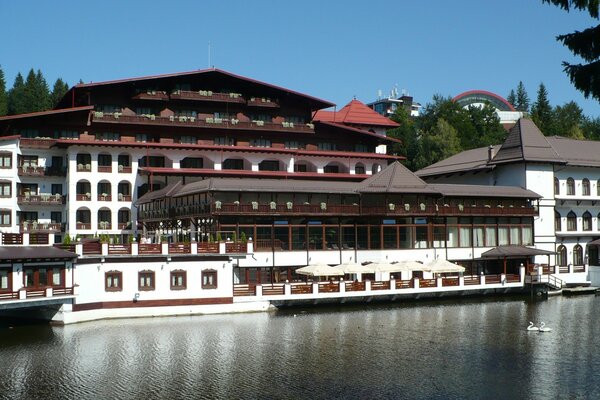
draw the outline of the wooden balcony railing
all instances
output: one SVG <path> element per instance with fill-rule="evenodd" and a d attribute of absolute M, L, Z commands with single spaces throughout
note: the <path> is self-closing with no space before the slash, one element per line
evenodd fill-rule
<path fill-rule="evenodd" d="M 219 208 L 218 203 L 211 204 L 211 213 L 216 214 L 246 214 L 250 215 L 263 214 L 324 214 L 359 215 L 359 205 L 331 205 L 325 204 L 294 205 L 288 206 L 284 204 L 276 204 L 272 205 L 268 204 L 242 204 L 238 205 L 231 203 L 221 204 Z"/>
<path fill-rule="evenodd" d="M 118 255 L 126 255 L 131 254 L 131 245 L 129 244 L 108 244 L 108 254 L 111 255 L 113 254 Z"/>
<path fill-rule="evenodd" d="M 245 103 L 246 101 L 243 96 L 237 93 L 223 93 L 208 91 L 200 90 L 202 91 L 195 91 L 180 90 L 173 92 L 170 96 L 172 100 L 184 100 L 207 101 L 217 102 L 238 103 Z"/>
<path fill-rule="evenodd" d="M 388 281 L 372 281 L 371 284 L 371 290 L 389 290 L 390 288 L 390 282 Z"/>
<path fill-rule="evenodd" d="M 30 177 L 39 176 L 44 176 L 46 171 L 47 170 L 43 167 L 39 166 L 22 166 L 18 167 L 17 172 L 19 176 L 32 176 Z"/>
<path fill-rule="evenodd" d="M 59 232 L 62 230 L 62 223 L 49 223 L 43 222 L 45 223 L 34 221 L 25 221 L 20 224 L 20 232 L 42 232 L 46 231 Z"/>
<path fill-rule="evenodd" d="M 170 254 L 187 254 L 191 253 L 191 247 L 190 243 L 169 243 L 168 248 L 169 255 Z"/>
<path fill-rule="evenodd" d="M 108 173 L 112 172 L 112 166 L 100 166 L 99 164 L 98 168 L 98 172 L 103 173 Z"/>
<path fill-rule="evenodd" d="M 263 295 L 284 295 L 284 289 L 285 291 L 284 285 L 280 284 L 273 284 L 269 285 L 263 285 L 262 287 L 262 291 Z"/>
<path fill-rule="evenodd" d="M 311 284 L 291 284 L 291 293 L 292 295 L 297 294 L 309 294 L 313 293 L 313 285 Z"/>
<path fill-rule="evenodd" d="M 132 99 L 139 100 L 151 100 L 166 101 L 169 99 L 169 95 L 164 91 L 151 91 L 153 90 L 149 91 L 141 92 L 133 96 Z"/>
<path fill-rule="evenodd" d="M 246 253 L 247 251 L 247 244 L 245 243 L 240 243 L 228 242 L 226 243 L 225 244 L 225 249 L 226 253 Z"/>
<path fill-rule="evenodd" d="M 104 194 L 99 194 L 97 198 L 98 201 L 112 201 L 112 196 L 110 194 L 102 193 Z"/>
<path fill-rule="evenodd" d="M 126 115 L 102 114 L 94 113 L 93 116 L 94 123 L 108 123 L 131 124 L 170 126 L 204 128 L 247 130 L 271 131 L 288 132 L 297 132 L 314 133 L 314 127 L 311 123 L 303 124 L 289 124 L 285 126 L 281 123 L 276 123 L 260 121 L 241 121 L 237 119 L 228 119 L 212 118 L 200 119 L 193 117 L 165 117 L 142 115 L 136 115 L 132 116 Z M 83 172 L 88 169 L 82 169 Z"/>
<path fill-rule="evenodd" d="M 76 194 L 76 200 L 79 201 L 91 201 L 91 194 L 89 193 L 85 193 L 87 194 Z"/>
<path fill-rule="evenodd" d="M 131 173 L 132 171 L 132 167 L 130 166 L 118 165 L 118 172 L 121 173 Z"/>
<path fill-rule="evenodd" d="M 355 281 L 357 282 L 345 282 L 345 291 L 348 292 L 365 291 L 365 282 L 361 282 Z"/>
<path fill-rule="evenodd" d="M 258 107 L 275 108 L 279 108 L 280 107 L 279 103 L 275 100 L 268 98 L 258 98 L 252 97 L 247 101 L 247 105 L 249 106 Z"/>
<path fill-rule="evenodd" d="M 442 278 L 442 285 L 443 287 L 450 286 L 459 286 L 459 278 L 457 277 L 450 277 L 446 278 Z"/>
<path fill-rule="evenodd" d="M 20 205 L 60 205 L 64 204 L 64 197 L 60 194 L 53 195 L 51 194 L 43 194 L 35 195 L 25 194 L 17 196 L 17 203 Z"/>
<path fill-rule="evenodd" d="M 410 279 L 412 280 L 396 280 L 396 289 L 400 289 L 413 288 L 414 286 L 414 280 Z"/>
<path fill-rule="evenodd" d="M 526 216 L 536 215 L 537 213 L 534 207 L 507 207 L 465 206 L 461 207 L 457 206 L 440 206 L 424 204 L 414 204 L 402 205 L 404 204 L 392 205 L 388 204 L 387 206 L 363 206 L 360 212 L 364 215 L 413 215 L 417 214 L 440 215 L 503 215 Z"/>
<path fill-rule="evenodd" d="M 219 253 L 219 243 L 211 242 L 199 242 L 197 246 L 197 249 L 198 253 Z"/>
<path fill-rule="evenodd" d="M 122 201 L 131 202 L 132 198 L 132 196 L 127 194 L 119 193 L 118 194 L 118 201 Z"/>
<path fill-rule="evenodd" d="M 318 292 L 321 293 L 330 293 L 339 292 L 340 288 L 339 284 L 334 282 L 335 283 L 319 283 L 318 286 Z"/>
<path fill-rule="evenodd" d="M 144 244 L 140 243 L 138 249 L 138 253 L 141 254 L 161 254 L 162 252 L 161 244 Z"/>
<path fill-rule="evenodd" d="M 57 140 L 48 138 L 20 138 L 20 147 L 25 148 L 44 149 L 48 149 L 52 147 L 56 144 Z"/>
<path fill-rule="evenodd" d="M 23 244 L 23 235 L 19 233 L 2 233 L 2 243 L 5 245 L 19 245 Z"/>
<path fill-rule="evenodd" d="M 419 282 L 419 287 L 422 288 L 437 287 L 437 279 L 420 279 Z"/>
<path fill-rule="evenodd" d="M 91 164 L 89 163 L 85 164 L 79 163 L 77 166 L 77 172 L 91 172 Z"/>
<path fill-rule="evenodd" d="M 254 285 L 240 284 L 235 284 L 233 290 L 233 294 L 235 297 L 240 296 L 255 296 L 256 294 L 256 286 Z"/>
<path fill-rule="evenodd" d="M 98 255 L 102 254 L 102 244 L 99 242 L 84 242 L 82 245 L 82 251 L 84 255 Z"/>
<path fill-rule="evenodd" d="M 90 230 L 91 228 L 91 223 L 87 223 L 77 222 L 76 225 L 76 229 L 81 230 Z"/>

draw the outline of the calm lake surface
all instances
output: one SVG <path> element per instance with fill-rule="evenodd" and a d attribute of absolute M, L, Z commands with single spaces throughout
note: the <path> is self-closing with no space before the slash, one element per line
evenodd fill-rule
<path fill-rule="evenodd" d="M 596 399 L 600 398 L 600 296 L 559 297 L 543 301 L 514 297 L 447 300 L 329 308 L 305 308 L 266 313 L 103 321 L 61 327 L 0 325 L 0 397 L 15 399 L 173 399 L 181 398 L 260 399 L 404 398 L 411 399 Z M 525 331 L 529 321 L 544 322 L 554 330 L 548 334 Z"/>

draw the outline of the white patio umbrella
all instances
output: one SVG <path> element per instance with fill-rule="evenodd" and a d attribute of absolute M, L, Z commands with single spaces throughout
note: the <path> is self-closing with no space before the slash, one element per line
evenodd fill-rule
<path fill-rule="evenodd" d="M 444 259 L 435 259 L 426 265 L 429 269 L 430 272 L 435 273 L 457 273 L 464 272 L 465 268 L 456 264 L 451 262 Z"/>
<path fill-rule="evenodd" d="M 361 274 L 372 273 L 375 271 L 368 265 L 362 265 L 362 264 L 347 262 L 349 263 L 344 263 L 337 266 L 339 268 L 346 274 Z"/>
<path fill-rule="evenodd" d="M 428 266 L 420 262 L 414 261 L 399 261 L 397 264 L 404 266 L 407 270 L 412 271 L 429 271 L 430 269 Z"/>
<path fill-rule="evenodd" d="M 296 269 L 296 273 L 301 275 L 314 276 L 344 276 L 344 271 L 338 267 L 331 267 L 326 264 L 313 264 L 315 265 L 310 265 Z"/>
<path fill-rule="evenodd" d="M 398 264 L 400 263 L 394 264 L 393 264 L 386 262 L 376 262 L 378 263 L 373 263 L 368 265 L 368 267 L 372 269 L 373 272 L 392 273 L 398 272 L 409 271 L 405 266 Z"/>

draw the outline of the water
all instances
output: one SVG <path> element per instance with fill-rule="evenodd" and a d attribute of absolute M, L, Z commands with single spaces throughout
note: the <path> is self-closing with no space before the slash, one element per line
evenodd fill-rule
<path fill-rule="evenodd" d="M 61 327 L 39 326 L 0 327 L 0 397 L 15 399 L 175 399 L 179 398 L 264 399 L 304 398 L 321 399 L 344 398 L 373 399 L 399 398 L 418 399 L 513 399 L 600 398 L 600 313 L 600 296 L 559 297 L 540 302 L 517 298 L 447 300 L 329 308 L 297 309 L 268 313 L 103 321 Z M 554 330 L 548 334 L 525 331 L 529 321 L 543 321 Z"/>

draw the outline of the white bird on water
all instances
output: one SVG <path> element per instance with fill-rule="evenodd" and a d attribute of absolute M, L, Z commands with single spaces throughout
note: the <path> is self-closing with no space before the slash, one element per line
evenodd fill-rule
<path fill-rule="evenodd" d="M 552 329 L 548 327 L 545 327 L 545 322 L 541 322 L 539 329 L 539 332 L 548 332 L 552 331 Z"/>
<path fill-rule="evenodd" d="M 529 324 L 528 328 L 527 326 L 527 331 L 538 331 L 541 329 L 539 328 L 535 326 L 534 327 L 534 323 L 530 321 Z"/>

